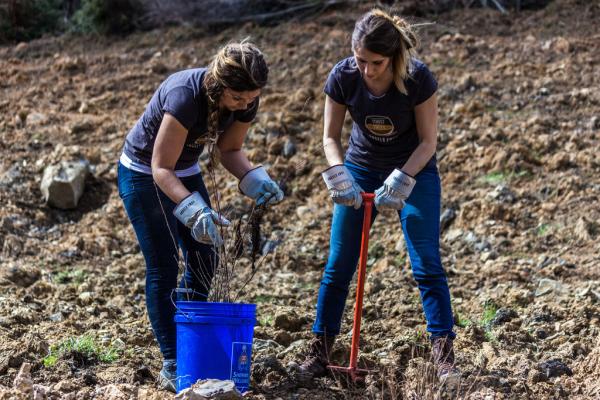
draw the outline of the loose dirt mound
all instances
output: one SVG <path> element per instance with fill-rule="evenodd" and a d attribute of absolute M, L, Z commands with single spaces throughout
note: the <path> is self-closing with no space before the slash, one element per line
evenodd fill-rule
<path fill-rule="evenodd" d="M 286 200 L 265 215 L 262 231 L 271 251 L 241 298 L 258 304 L 252 399 L 433 398 L 438 388 L 428 384 L 429 357 L 422 309 L 395 217 L 382 214 L 373 228 L 363 326 L 361 363 L 378 370 L 363 388 L 348 388 L 332 378 L 305 385 L 297 383 L 290 372 L 307 345 L 322 268 L 326 260 L 332 206 L 319 176 L 326 163 L 321 150 L 323 83 L 334 62 L 350 54 L 349 37 L 354 19 L 367 8 L 330 11 L 311 20 L 265 28 L 248 25 L 211 35 L 184 27 L 133 35 L 125 39 L 47 39 L 0 49 L 0 240 L 1 253 L 0 336 L 0 385 L 11 387 L 21 364 L 30 362 L 32 379 L 52 398 L 168 398 L 152 383 L 162 361 L 145 313 L 143 259 L 117 193 L 116 164 L 124 138 L 158 84 L 172 71 L 205 64 L 220 45 L 249 35 L 266 53 L 271 67 L 270 84 L 262 97 L 260 114 L 246 142 L 253 162 L 267 164 L 275 177 L 288 176 Z M 473 399 L 560 398 L 587 399 L 600 397 L 600 262 L 599 159 L 600 107 L 600 8 L 596 3 L 566 0 L 553 2 L 545 9 L 504 16 L 491 10 L 460 10 L 424 18 L 437 24 L 422 27 L 421 57 L 439 78 L 440 123 L 439 162 L 443 183 L 442 249 L 456 312 L 458 360 L 465 377 L 457 397 Z M 93 172 L 78 210 L 66 212 L 47 208 L 43 203 L 39 186 L 44 166 L 80 156 L 90 160 Z M 223 203 L 233 207 L 235 217 L 247 213 L 251 204 L 239 196 L 234 182 L 220 169 L 217 175 Z M 350 335 L 343 335 L 333 354 L 337 362 L 347 362 Z M 351 312 L 347 312 L 343 330 L 351 331 Z"/>

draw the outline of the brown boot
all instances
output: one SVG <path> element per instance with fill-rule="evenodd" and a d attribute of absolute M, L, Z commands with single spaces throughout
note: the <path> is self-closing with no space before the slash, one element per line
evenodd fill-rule
<path fill-rule="evenodd" d="M 432 354 L 438 378 L 442 384 L 456 384 L 459 382 L 461 375 L 459 370 L 454 366 L 455 360 L 453 345 L 453 339 L 446 337 L 440 337 L 432 339 Z"/>
<path fill-rule="evenodd" d="M 299 377 L 303 379 L 310 379 L 324 376 L 328 373 L 327 366 L 329 363 L 329 357 L 335 340 L 335 336 L 326 336 L 316 335 L 311 341 L 308 353 L 304 362 L 299 367 Z"/>

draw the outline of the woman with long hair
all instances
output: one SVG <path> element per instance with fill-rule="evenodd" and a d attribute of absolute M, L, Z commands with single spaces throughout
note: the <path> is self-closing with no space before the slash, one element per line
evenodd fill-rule
<path fill-rule="evenodd" d="M 218 259 L 218 250 L 223 244 L 221 228 L 230 224 L 212 205 L 197 161 L 205 146 L 212 152 L 219 152 L 221 164 L 239 180 L 240 191 L 260 204 L 274 204 L 282 200 L 284 194 L 262 166 L 253 167 L 241 147 L 250 125 L 257 112 L 261 90 L 267 84 L 268 68 L 260 49 L 248 42 L 229 44 L 220 49 L 208 67 L 180 71 L 170 76 L 158 87 L 141 117 L 127 135 L 118 166 L 118 180 L 119 192 L 135 232 L 146 263 L 146 303 L 150 321 L 164 359 L 158 381 L 164 389 L 175 391 L 176 365 L 176 333 L 174 319 L 175 309 L 170 296 L 177 285 L 180 248 L 186 268 L 179 285 L 193 293 L 198 300 L 206 299 Z"/>
<path fill-rule="evenodd" d="M 449 290 L 439 251 L 440 183 L 435 154 L 437 141 L 437 83 L 427 66 L 415 57 L 417 38 L 410 25 L 403 19 L 376 9 L 365 14 L 356 22 L 352 37 L 353 56 L 343 59 L 334 66 L 325 84 L 324 135 L 324 152 L 330 167 L 322 174 L 334 204 L 329 256 L 321 283 L 317 304 L 316 319 L 313 326 L 314 337 L 308 355 L 300 370 L 305 376 L 317 377 L 326 374 L 329 353 L 340 327 L 349 285 L 355 271 L 359 255 L 363 214 L 361 192 L 375 192 L 373 220 L 379 211 L 392 210 L 397 212 L 410 258 L 413 274 L 419 288 L 438 375 L 442 380 L 459 376 L 454 364 L 453 338 L 453 319 Z M 349 144 L 345 156 L 342 149 L 341 136 L 345 115 L 348 110 L 353 121 Z"/>

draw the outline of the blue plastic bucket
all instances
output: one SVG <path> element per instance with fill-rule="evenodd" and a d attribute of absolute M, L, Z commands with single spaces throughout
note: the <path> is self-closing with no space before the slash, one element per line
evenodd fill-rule
<path fill-rule="evenodd" d="M 217 303 L 194 301 L 176 301 L 177 309 L 175 317 L 177 340 L 177 393 L 189 387 L 199 379 L 209 379 L 232 380 L 241 393 L 248 389 L 250 381 L 250 368 L 254 327 L 256 323 L 256 304 L 226 303 Z"/>

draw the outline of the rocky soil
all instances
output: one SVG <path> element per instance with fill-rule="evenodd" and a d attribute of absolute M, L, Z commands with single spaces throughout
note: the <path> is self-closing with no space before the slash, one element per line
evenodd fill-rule
<path fill-rule="evenodd" d="M 442 250 L 456 313 L 457 356 L 464 378 L 457 392 L 442 391 L 433 379 L 423 314 L 396 218 L 383 214 L 373 226 L 363 323 L 360 364 L 377 370 L 363 387 L 347 387 L 341 379 L 326 378 L 303 384 L 294 378 L 294 364 L 307 346 L 321 272 L 326 260 L 332 206 L 319 176 L 326 163 L 320 147 L 324 81 L 334 62 L 350 54 L 349 39 L 354 20 L 366 7 L 328 11 L 310 19 L 265 28 L 247 24 L 216 33 L 187 28 L 150 31 L 123 38 L 46 38 L 0 49 L 0 398 L 33 398 L 31 383 L 39 399 L 160 399 L 173 397 L 157 389 L 154 382 L 161 360 L 144 308 L 144 262 L 116 189 L 116 165 L 125 135 L 138 117 L 158 84 L 172 71 L 206 64 L 219 45 L 249 36 L 266 52 L 271 67 L 270 84 L 262 97 L 260 114 L 247 138 L 247 150 L 253 162 L 267 164 L 275 177 L 287 179 L 287 198 L 265 215 L 262 231 L 266 245 L 253 281 L 239 293 L 243 301 L 258 303 L 250 399 L 431 399 L 440 397 L 478 399 L 600 399 L 600 158 L 597 151 L 600 145 L 600 7 L 597 2 L 557 0 L 544 9 L 504 15 L 492 10 L 476 9 L 411 17 L 418 22 L 436 22 L 422 27 L 420 56 L 439 78 L 440 124 L 438 159 L 443 185 Z M 39 185 L 46 165 L 86 158 L 92 168 L 78 209 L 66 212 L 45 206 Z M 223 202 L 234 219 L 247 214 L 251 205 L 237 194 L 236 184 L 221 168 L 216 171 Z M 335 361 L 347 363 L 350 334 L 344 334 L 334 349 Z M 22 390 L 24 379 L 15 380 L 22 363 L 30 363 L 32 381 Z M 251 270 L 247 257 L 239 261 L 238 289 Z M 343 330 L 350 333 L 352 299 L 348 300 Z"/>

